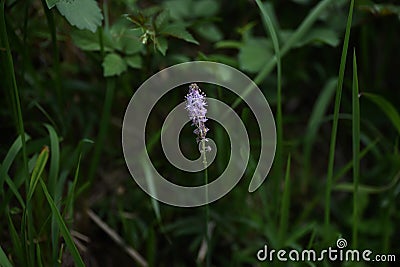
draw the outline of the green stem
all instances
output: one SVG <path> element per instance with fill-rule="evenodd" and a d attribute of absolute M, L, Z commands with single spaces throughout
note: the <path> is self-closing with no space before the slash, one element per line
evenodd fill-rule
<path fill-rule="evenodd" d="M 358 235 L 359 213 L 359 200 L 358 196 L 359 180 L 360 154 L 360 116 L 359 97 L 358 76 L 357 71 L 357 67 L 356 54 L 354 49 L 353 60 L 353 91 L 352 98 L 353 128 L 353 177 L 354 190 L 353 197 L 353 227 L 352 231 L 353 239 L 353 247 L 357 249 L 358 241 Z"/>
<path fill-rule="evenodd" d="M 279 233 L 279 243 L 280 247 L 284 247 L 285 243 L 285 239 L 287 235 L 288 225 L 289 220 L 290 200 L 290 172 L 291 160 L 291 156 L 290 153 L 287 160 L 287 164 L 285 178 L 284 190 L 282 195 L 281 208 L 280 214 Z"/>
<path fill-rule="evenodd" d="M 21 137 L 22 145 L 22 151 L 25 175 L 27 183 L 29 181 L 28 176 L 28 164 L 26 146 L 26 141 L 23 118 L 22 116 L 22 112 L 19 94 L 14 69 L 13 61 L 9 44 L 6 26 L 5 17 L 5 0 L 2 0 L 0 7 L 0 34 L 1 43 L 5 46 L 6 56 L 6 65 L 8 69 L 8 72 L 11 76 L 12 83 L 11 94 L 13 96 L 16 109 L 15 112 L 18 113 L 14 116 L 17 118 L 17 126 L 18 132 Z"/>
<path fill-rule="evenodd" d="M 107 135 L 110 118 L 111 114 L 112 104 L 114 96 L 115 86 L 115 80 L 112 78 L 106 78 L 106 91 L 104 103 L 103 110 L 100 123 L 100 127 L 99 132 L 96 139 L 92 162 L 89 168 L 88 179 L 88 183 L 89 185 L 93 182 L 96 171 L 100 161 L 100 157 L 104 146 L 105 139 Z M 103 30 L 100 26 L 99 31 L 99 40 L 100 48 L 102 59 L 104 59 L 104 43 Z"/>
<path fill-rule="evenodd" d="M 282 104 L 282 84 L 281 51 L 277 33 L 270 17 L 265 7 L 260 0 L 255 0 L 261 12 L 265 27 L 267 31 L 271 37 L 275 54 L 274 59 L 276 61 L 277 69 L 277 90 L 276 127 L 276 131 L 277 137 L 276 144 L 275 161 L 273 171 L 273 177 L 277 177 L 273 181 L 273 188 L 278 188 L 280 180 L 283 175 L 283 127 Z M 275 196 L 273 199 L 275 201 L 279 200 L 280 195 L 278 190 L 274 190 Z M 278 210 L 275 215 L 277 219 L 279 216 Z M 278 203 L 273 203 L 274 207 L 278 205 Z M 287 46 L 285 46 L 285 49 L 288 49 Z"/>
<path fill-rule="evenodd" d="M 7 73 L 11 78 L 11 82 L 10 95 L 12 96 L 13 102 L 12 106 L 13 106 L 14 117 L 16 118 L 16 124 L 17 130 L 21 138 L 22 144 L 23 170 L 24 175 L 25 179 L 25 185 L 26 191 L 28 191 L 29 181 L 28 160 L 27 155 L 26 144 L 26 140 L 23 120 L 20 99 L 14 69 L 13 61 L 9 44 L 6 26 L 5 15 L 5 0 L 2 0 L 0 7 L 0 41 L 1 45 L 5 47 L 6 56 L 4 65 L 7 69 Z M 21 234 L 24 238 L 23 240 L 23 244 L 25 251 L 27 266 L 33 266 L 33 257 L 34 253 L 33 249 L 33 240 L 29 238 L 32 236 L 28 233 L 32 233 L 29 228 L 27 232 L 27 217 L 28 216 L 23 216 L 21 224 Z M 31 214 L 31 211 L 27 205 L 24 211 L 24 215 L 28 212 L 28 214 Z M 28 224 L 32 222 L 30 221 Z"/>
<path fill-rule="evenodd" d="M 48 8 L 45 0 L 42 0 L 42 4 L 46 17 L 51 37 L 52 45 L 53 49 L 54 71 L 55 69 L 55 90 L 57 95 L 57 99 L 59 106 L 59 111 L 62 111 L 64 102 L 63 103 L 64 96 L 63 96 L 61 79 L 60 68 L 60 64 L 59 51 L 57 43 L 57 39 L 56 28 L 52 11 Z M 62 115 L 60 119 L 62 120 Z"/>
<path fill-rule="evenodd" d="M 208 181 L 208 176 L 207 163 L 206 152 L 205 139 L 202 139 L 202 150 L 203 158 L 204 170 L 205 190 L 206 205 L 205 206 L 205 217 L 206 215 L 205 222 L 205 231 L 207 248 L 206 261 L 206 266 L 211 266 L 210 247 L 210 240 L 209 225 L 210 215 L 209 206 L 208 202 L 209 202 Z"/>
<path fill-rule="evenodd" d="M 104 147 L 105 140 L 107 136 L 109 123 L 111 115 L 112 105 L 113 100 L 114 96 L 115 86 L 115 80 L 111 78 L 107 78 L 106 83 L 106 91 L 104 105 L 100 123 L 100 127 L 99 132 L 96 139 L 93 158 L 90 167 L 88 176 L 88 180 L 90 184 L 93 182 L 96 171 L 100 161 L 100 157 Z"/>

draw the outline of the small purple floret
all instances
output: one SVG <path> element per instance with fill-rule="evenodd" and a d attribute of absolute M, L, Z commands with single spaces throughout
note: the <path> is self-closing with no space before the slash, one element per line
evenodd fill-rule
<path fill-rule="evenodd" d="M 205 95 L 197 85 L 194 83 L 189 86 L 189 93 L 185 96 L 186 104 L 185 109 L 189 112 L 189 116 L 192 121 L 192 125 L 197 128 L 193 131 L 197 136 L 197 143 L 203 140 L 207 142 L 206 135 L 209 129 L 205 127 L 205 123 L 207 120 L 206 116 L 207 110 L 207 105 Z"/>

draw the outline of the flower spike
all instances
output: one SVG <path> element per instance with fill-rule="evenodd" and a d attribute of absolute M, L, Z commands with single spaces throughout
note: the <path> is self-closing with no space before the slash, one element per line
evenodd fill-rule
<path fill-rule="evenodd" d="M 209 129 L 204 125 L 207 120 L 206 116 L 207 110 L 207 103 L 205 98 L 206 96 L 197 85 L 198 84 L 194 83 L 189 86 L 189 93 L 185 96 L 186 104 L 185 108 L 189 113 L 189 117 L 192 121 L 192 126 L 194 126 L 197 128 L 193 131 L 197 136 L 197 142 L 203 141 L 208 141 L 206 135 Z M 209 151 L 209 147 L 205 150 Z"/>

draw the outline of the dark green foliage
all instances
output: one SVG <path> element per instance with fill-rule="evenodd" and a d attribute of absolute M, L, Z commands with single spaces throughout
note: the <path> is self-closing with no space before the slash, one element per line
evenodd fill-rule
<path fill-rule="evenodd" d="M 206 266 L 208 258 L 213 266 L 354 266 L 344 262 L 258 262 L 256 255 L 266 244 L 271 249 L 324 249 L 335 246 L 339 237 L 346 238 L 349 248 L 370 249 L 374 254 L 395 254 L 400 261 L 400 201 L 400 100 L 398 72 L 400 68 L 400 6 L 397 1 L 297 0 L 286 1 L 170 0 L 163 1 L 131 0 L 106 1 L 84 0 L 0 0 L 0 139 L 0 266 Z M 272 170 L 263 185 L 251 195 L 248 191 L 249 183 L 259 159 L 260 133 L 254 116 L 241 98 L 216 85 L 199 84 L 208 97 L 216 98 L 232 106 L 243 121 L 251 138 L 251 155 L 244 177 L 230 193 L 207 208 L 176 208 L 158 202 L 143 192 L 131 178 L 124 161 L 121 146 L 121 125 L 126 106 L 136 89 L 156 72 L 172 65 L 193 60 L 207 60 L 225 63 L 245 72 L 260 88 L 270 103 L 276 120 L 278 141 L 277 152 Z M 185 85 L 162 97 L 149 117 L 146 132 L 146 143 L 150 158 L 160 173 L 185 186 L 194 186 L 204 183 L 204 173 L 188 173 L 177 169 L 168 162 L 160 145 L 161 127 L 168 113 L 184 100 Z M 211 182 L 223 172 L 230 157 L 230 141 L 223 127 L 210 119 L 208 136 L 216 142 L 218 149 L 216 160 L 208 167 L 206 179 Z M 180 138 L 183 153 L 191 159 L 199 156 L 190 126 L 183 128 Z M 208 241 L 209 249 L 202 257 L 200 252 Z M 356 266 L 374 266 L 367 262 L 359 262 Z M 212 234 L 205 238 L 205 228 Z"/>

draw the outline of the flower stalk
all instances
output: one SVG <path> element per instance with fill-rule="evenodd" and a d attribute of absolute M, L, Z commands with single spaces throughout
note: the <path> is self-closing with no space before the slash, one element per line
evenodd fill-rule
<path fill-rule="evenodd" d="M 207 110 L 207 103 L 205 97 L 207 96 L 201 90 L 195 82 L 189 86 L 189 93 L 185 96 L 186 104 L 185 109 L 189 112 L 189 117 L 192 121 L 192 126 L 195 126 L 197 128 L 193 131 L 197 136 L 196 140 L 199 144 L 201 141 L 201 147 L 200 151 L 203 156 L 204 171 L 205 189 L 205 193 L 206 205 L 205 209 L 206 215 L 206 219 L 205 232 L 207 249 L 206 256 L 206 266 L 210 266 L 210 235 L 208 227 L 209 223 L 209 218 L 208 191 L 208 178 L 207 163 L 206 152 L 210 151 L 211 147 L 206 145 L 206 142 L 208 142 L 206 135 L 209 130 L 205 125 L 205 122 L 208 120 L 206 116 Z"/>

